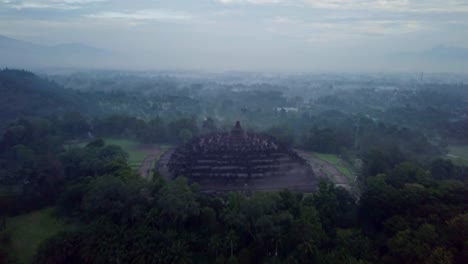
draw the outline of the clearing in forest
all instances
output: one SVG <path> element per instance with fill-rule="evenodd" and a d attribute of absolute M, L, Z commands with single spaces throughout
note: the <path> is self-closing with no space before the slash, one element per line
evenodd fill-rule
<path fill-rule="evenodd" d="M 148 178 L 152 177 L 152 172 L 151 172 L 154 167 L 155 163 L 161 156 L 164 152 L 168 150 L 171 146 L 167 145 L 149 144 L 142 144 L 137 141 L 128 139 L 104 138 L 106 144 L 115 145 L 119 146 L 125 151 L 129 154 L 128 162 L 130 166 L 137 170 L 143 178 Z"/>
<path fill-rule="evenodd" d="M 294 150 L 301 156 L 309 162 L 313 169 L 315 174 L 320 177 L 327 178 L 334 182 L 336 186 L 339 186 L 351 191 L 355 185 L 355 177 L 349 168 L 344 165 L 345 163 L 338 156 L 330 154 L 325 154 L 300 150 Z"/>
<path fill-rule="evenodd" d="M 17 216 L 8 218 L 6 224 L 6 229 L 1 232 L 6 232 L 9 236 L 11 240 L 7 246 L 9 254 L 19 263 L 31 263 L 40 243 L 62 231 L 70 227 L 58 219 L 53 215 L 54 211 L 52 207 Z"/>
<path fill-rule="evenodd" d="M 447 155 L 448 158 L 458 165 L 468 165 L 468 145 L 450 145 L 448 148 L 449 152 Z"/>
<path fill-rule="evenodd" d="M 327 162 L 332 165 L 337 170 L 342 174 L 349 178 L 350 180 L 354 180 L 355 176 L 350 169 L 346 166 L 344 161 L 336 155 L 330 154 L 326 154 L 315 152 L 312 154 L 321 160 Z"/>

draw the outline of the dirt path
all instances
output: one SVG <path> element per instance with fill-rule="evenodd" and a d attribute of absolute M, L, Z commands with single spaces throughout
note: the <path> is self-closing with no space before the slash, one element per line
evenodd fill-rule
<path fill-rule="evenodd" d="M 175 148 L 170 148 L 165 151 L 157 162 L 157 164 L 156 166 L 159 171 L 159 172 L 166 180 L 170 180 L 172 179 L 169 171 L 167 165 L 169 161 L 171 156 L 175 150 Z"/>
<path fill-rule="evenodd" d="M 341 173 L 332 165 L 327 162 L 322 160 L 318 158 L 312 154 L 307 152 L 295 149 L 296 152 L 305 159 L 307 160 L 312 167 L 314 172 L 318 177 L 322 177 L 327 178 L 333 181 L 336 185 L 344 188 L 352 192 L 352 183 L 349 178 Z"/>
<path fill-rule="evenodd" d="M 144 146 L 146 147 L 142 147 L 139 149 L 148 153 L 148 154 L 145 158 L 141 166 L 138 171 L 141 176 L 146 179 L 148 179 L 150 175 L 151 167 L 154 161 L 158 158 L 161 153 L 161 148 L 158 146 L 150 146 L 152 147 Z"/>

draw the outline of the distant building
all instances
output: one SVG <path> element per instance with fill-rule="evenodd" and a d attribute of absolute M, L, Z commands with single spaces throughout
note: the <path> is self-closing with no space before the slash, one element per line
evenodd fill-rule
<path fill-rule="evenodd" d="M 286 112 L 298 112 L 298 108 L 292 107 L 277 107 L 276 110 L 278 112 L 280 112 L 284 110 Z"/>

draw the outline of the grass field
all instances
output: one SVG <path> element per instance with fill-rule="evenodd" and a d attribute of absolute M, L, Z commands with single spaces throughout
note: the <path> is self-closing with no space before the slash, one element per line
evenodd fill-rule
<path fill-rule="evenodd" d="M 129 154 L 129 164 L 133 165 L 137 167 L 140 166 L 143 161 L 147 155 L 145 151 L 138 148 L 141 144 L 138 142 L 134 140 L 127 139 L 111 138 L 104 138 L 105 143 L 111 145 L 115 145 L 120 146 L 123 150 Z M 66 146 L 68 147 L 72 146 L 79 147 L 84 147 L 89 143 L 85 142 L 87 143 L 81 143 L 69 145 Z"/>
<path fill-rule="evenodd" d="M 140 166 L 145 159 L 149 154 L 148 152 L 141 148 L 142 144 L 136 141 L 127 139 L 104 138 L 106 144 L 110 144 L 119 146 L 125 151 L 129 154 L 129 164 L 133 166 Z M 161 151 L 159 155 L 152 164 L 151 168 L 153 168 L 155 161 L 159 160 L 160 156 L 170 148 L 173 146 L 169 145 L 159 145 Z"/>
<path fill-rule="evenodd" d="M 5 231 L 11 236 L 11 242 L 8 251 L 18 263 L 31 263 L 33 257 L 40 243 L 45 240 L 66 229 L 68 226 L 53 216 L 53 207 L 33 212 L 27 214 L 21 215 L 7 219 L 7 227 Z"/>
<path fill-rule="evenodd" d="M 313 152 L 313 156 L 314 155 L 320 159 L 327 162 L 335 167 L 339 172 L 347 177 L 352 180 L 354 179 L 354 175 L 350 169 L 346 166 L 344 161 L 336 155 L 330 154 L 325 154 L 321 153 Z"/>
<path fill-rule="evenodd" d="M 154 145 L 145 146 L 137 141 L 129 139 L 115 138 L 104 138 L 105 144 L 120 146 L 124 151 L 128 153 L 129 157 L 128 161 L 129 165 L 133 167 L 133 168 L 137 168 L 141 167 L 144 160 L 150 153 L 147 147 L 151 148 L 151 146 L 156 146 Z M 172 147 L 171 145 L 159 145 L 161 152 L 157 158 L 152 162 L 151 168 L 154 168 L 155 162 L 159 159 L 162 154 Z M 80 144 L 71 145 L 69 146 L 85 147 L 88 143 L 78 143 Z"/>
<path fill-rule="evenodd" d="M 136 166 L 140 166 L 148 154 L 144 151 L 143 150 L 139 150 L 138 147 L 141 144 L 136 141 L 127 139 L 104 138 L 106 144 L 116 145 L 119 146 L 125 151 L 129 154 L 129 161 L 128 159 L 129 164 Z"/>
<path fill-rule="evenodd" d="M 333 165 L 339 164 L 341 160 L 337 155 L 329 154 L 325 154 L 321 153 L 313 152 L 314 155 L 320 159 L 329 163 Z"/>
<path fill-rule="evenodd" d="M 335 166 L 338 171 L 347 177 L 351 180 L 354 180 L 354 175 L 349 168 L 342 166 L 338 165 L 336 166 Z"/>
<path fill-rule="evenodd" d="M 153 170 L 155 167 L 157 162 L 165 152 L 169 149 L 173 147 L 172 145 L 160 145 L 160 150 L 161 150 L 158 156 L 152 161 L 150 169 L 153 172 L 150 175 L 150 180 L 154 177 L 154 173 Z"/>
<path fill-rule="evenodd" d="M 468 145 L 452 145 L 448 147 L 449 153 L 448 157 L 455 163 L 461 165 L 468 165 Z"/>

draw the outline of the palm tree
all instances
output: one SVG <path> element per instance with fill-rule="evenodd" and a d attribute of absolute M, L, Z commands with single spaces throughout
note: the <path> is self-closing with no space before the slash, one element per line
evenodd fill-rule
<path fill-rule="evenodd" d="M 315 254 L 317 249 L 315 244 L 313 240 L 311 239 L 304 239 L 300 245 L 299 243 L 298 249 L 301 254 L 301 255 L 305 257 L 305 259 L 309 259 L 311 257 Z"/>
<path fill-rule="evenodd" d="M 184 241 L 178 240 L 171 245 L 171 246 L 169 250 L 168 262 L 171 263 L 186 264 L 191 263 L 190 253 Z"/>
<path fill-rule="evenodd" d="M 218 257 L 218 253 L 219 249 L 223 247 L 223 242 L 220 236 L 216 234 L 212 236 L 209 242 L 209 245 L 208 245 L 211 251 L 215 253 L 215 257 Z"/>
<path fill-rule="evenodd" d="M 279 229 L 275 229 L 273 232 L 272 239 L 273 244 L 274 242 L 275 251 L 274 256 L 277 257 L 278 255 L 278 248 L 280 244 L 281 244 L 283 239 L 283 235 Z"/>
<path fill-rule="evenodd" d="M 234 248 L 236 245 L 238 238 L 235 232 L 231 229 L 226 235 L 226 241 L 229 243 L 230 247 L 230 255 L 232 258 L 233 254 Z"/>

